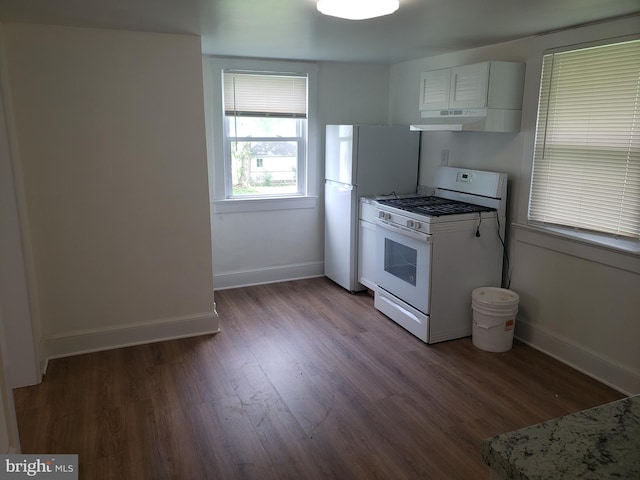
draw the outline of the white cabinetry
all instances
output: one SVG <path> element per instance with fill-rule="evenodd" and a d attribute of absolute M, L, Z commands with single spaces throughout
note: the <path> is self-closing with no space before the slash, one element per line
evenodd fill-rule
<path fill-rule="evenodd" d="M 490 67 L 490 62 L 474 64 L 456 67 L 451 69 L 449 108 L 483 108 L 488 106 L 488 90 Z"/>
<path fill-rule="evenodd" d="M 449 109 L 449 104 L 451 68 L 435 70 L 422 73 L 421 78 L 420 105 L 420 110 L 430 110 Z"/>
<path fill-rule="evenodd" d="M 420 103 L 421 117 L 431 119 L 424 123 L 450 125 L 452 130 L 515 131 L 519 129 L 523 90 L 525 64 L 516 62 L 490 61 L 423 72 L 420 81 Z M 421 129 L 445 129 L 423 125 Z M 457 128 L 452 127 L 459 124 Z"/>
<path fill-rule="evenodd" d="M 420 110 L 427 110 L 467 108 L 496 108 L 521 109 L 524 73 L 524 64 L 513 62 L 492 61 L 424 72 L 421 76 L 420 101 Z"/>

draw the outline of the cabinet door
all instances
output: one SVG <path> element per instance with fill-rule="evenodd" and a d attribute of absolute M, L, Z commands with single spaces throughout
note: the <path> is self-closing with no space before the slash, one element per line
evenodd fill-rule
<path fill-rule="evenodd" d="M 449 108 L 449 103 L 451 79 L 451 69 L 447 69 L 435 70 L 421 73 L 420 92 L 420 110 L 440 110 Z"/>
<path fill-rule="evenodd" d="M 450 97 L 449 108 L 483 108 L 487 106 L 487 96 L 489 76 L 489 62 L 460 66 L 451 69 L 450 88 Z"/>

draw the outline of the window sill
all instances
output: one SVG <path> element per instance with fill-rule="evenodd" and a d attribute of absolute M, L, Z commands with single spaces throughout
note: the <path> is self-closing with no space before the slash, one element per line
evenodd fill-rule
<path fill-rule="evenodd" d="M 513 223 L 513 227 L 516 231 L 516 240 L 585 259 L 640 274 L 640 241 L 631 239 L 617 239 L 604 235 L 594 233 L 582 232 L 567 228 Z"/>
<path fill-rule="evenodd" d="M 215 214 L 222 214 L 252 212 L 281 210 L 304 209 L 316 208 L 318 204 L 318 196 L 301 196 L 299 197 L 258 198 L 216 200 L 213 203 L 213 209 Z"/>

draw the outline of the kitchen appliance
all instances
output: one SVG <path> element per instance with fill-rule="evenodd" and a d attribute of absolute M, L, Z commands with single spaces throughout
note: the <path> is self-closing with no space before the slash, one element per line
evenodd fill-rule
<path fill-rule="evenodd" d="M 375 292 L 376 286 L 375 282 L 376 274 L 376 264 L 375 260 L 376 252 L 376 237 L 377 197 L 360 197 L 360 208 L 358 238 L 358 282 L 370 290 Z"/>
<path fill-rule="evenodd" d="M 507 174 L 449 167 L 439 167 L 435 177 L 435 196 L 377 200 L 376 225 L 376 274 L 375 307 L 424 342 L 433 343 L 472 335 L 471 296 L 476 287 L 501 286 L 504 242 L 507 181 Z"/>
<path fill-rule="evenodd" d="M 358 291 L 366 288 L 358 282 L 358 214 L 360 197 L 382 194 L 415 192 L 417 188 L 420 133 L 411 131 L 405 126 L 326 125 L 325 178 L 325 275 L 349 291 Z"/>

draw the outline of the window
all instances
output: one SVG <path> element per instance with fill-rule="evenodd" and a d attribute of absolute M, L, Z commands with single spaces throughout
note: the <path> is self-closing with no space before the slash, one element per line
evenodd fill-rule
<path fill-rule="evenodd" d="M 238 198 L 286 196 L 299 196 L 305 194 L 305 175 L 307 151 L 307 79 L 306 75 L 223 71 L 224 142 L 226 198 Z"/>
<path fill-rule="evenodd" d="M 635 239 L 640 239 L 640 39 L 614 44 L 553 53 L 544 56 L 540 92 L 531 189 L 528 215 L 531 222 L 558 225 Z"/>

